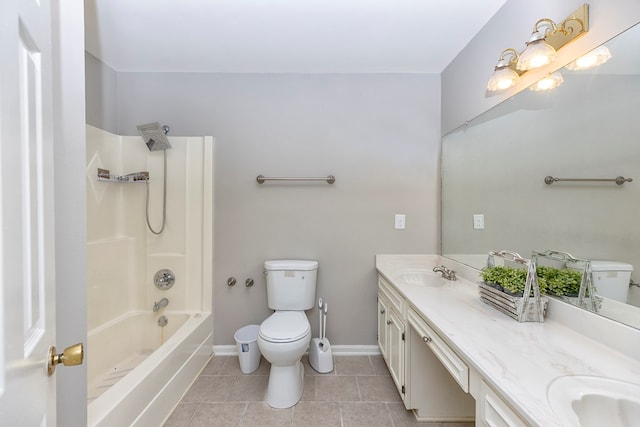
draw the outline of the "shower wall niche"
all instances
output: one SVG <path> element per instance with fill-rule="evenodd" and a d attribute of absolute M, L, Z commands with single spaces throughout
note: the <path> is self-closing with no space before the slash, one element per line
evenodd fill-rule
<path fill-rule="evenodd" d="M 97 168 L 109 169 L 114 176 L 143 171 L 149 171 L 149 220 L 154 229 L 159 229 L 162 221 L 163 177 L 163 151 L 149 152 L 141 137 L 116 135 L 87 125 L 87 213 L 88 331 L 97 328 L 135 312 L 151 311 L 155 302 L 167 297 L 170 303 L 164 310 L 171 312 L 211 312 L 211 294 L 213 239 L 213 137 L 169 137 L 172 147 L 167 153 L 167 182 L 166 227 L 159 236 L 148 231 L 145 218 L 146 185 L 144 181 L 133 183 L 101 182 L 97 180 Z M 154 286 L 153 279 L 156 272 L 162 269 L 172 269 L 176 278 L 174 286 L 168 290 L 159 290 Z"/>

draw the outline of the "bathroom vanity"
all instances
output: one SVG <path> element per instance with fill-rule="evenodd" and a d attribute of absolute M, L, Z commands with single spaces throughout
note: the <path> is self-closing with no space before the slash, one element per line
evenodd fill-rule
<path fill-rule="evenodd" d="M 566 405 L 558 403 L 559 387 L 553 385 L 568 379 L 603 379 L 640 391 L 640 368 L 637 351 L 640 347 L 640 337 L 623 325 L 597 325 L 598 331 L 587 321 L 576 322 L 592 330 L 580 331 L 573 328 L 561 303 L 551 304 L 545 323 L 519 323 L 480 301 L 477 286 L 477 272 L 446 259 L 447 266 L 457 270 L 459 279 L 455 281 L 446 280 L 431 270 L 444 261 L 438 255 L 376 255 L 376 266 L 378 273 L 378 341 L 380 349 L 407 409 L 413 409 L 420 420 L 446 421 L 476 421 L 476 426 L 568 426 L 578 422 L 568 398 Z M 595 338 L 602 333 L 608 335 L 607 339 L 627 341 L 636 338 L 635 343 L 621 343 L 614 348 Z M 634 414 L 640 403 L 631 402 L 629 407 Z M 609 426 L 617 425 L 612 418 Z"/>

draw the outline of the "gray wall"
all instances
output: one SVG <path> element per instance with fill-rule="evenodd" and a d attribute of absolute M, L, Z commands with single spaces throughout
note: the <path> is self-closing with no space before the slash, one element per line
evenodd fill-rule
<path fill-rule="evenodd" d="M 99 60 L 89 53 L 85 51 L 85 63 L 86 77 L 85 81 L 86 105 L 86 123 L 112 133 L 117 133 L 118 126 L 117 121 L 117 72 Z"/>
<path fill-rule="evenodd" d="M 376 343 L 376 277 L 373 258 L 376 253 L 437 253 L 439 245 L 439 195 L 438 166 L 440 131 L 440 79 L 438 75 L 288 75 L 145 73 L 118 73 L 118 134 L 135 134 L 136 124 L 155 120 L 170 125 L 174 135 L 215 135 L 215 249 L 214 276 L 215 344 L 232 344 L 234 331 L 245 324 L 259 323 L 269 315 L 262 266 L 264 259 L 289 258 L 319 259 L 318 294 L 329 302 L 328 335 L 333 344 L 372 345 Z M 257 174 L 269 176 L 336 176 L 337 183 L 256 184 Z M 407 230 L 393 230 L 394 213 L 407 214 Z M 247 277 L 255 278 L 257 285 L 249 289 L 242 284 Z M 226 279 L 233 275 L 240 284 L 228 289 Z M 309 311 L 314 333 L 317 325 L 316 310 Z"/>
<path fill-rule="evenodd" d="M 584 3 L 584 0 L 538 0 L 534 2 L 523 0 L 509 0 L 442 73 L 442 130 L 444 135 L 449 132 L 538 80 L 547 73 L 563 66 L 581 54 L 597 46 L 633 25 L 640 20 L 640 2 L 636 0 L 592 0 L 588 2 L 590 13 L 590 29 L 588 33 L 558 51 L 558 57 L 550 67 L 528 72 L 521 77 L 520 84 L 502 94 L 486 96 L 486 84 L 502 51 L 510 46 L 521 52 L 524 48 L 524 43 L 529 37 L 536 20 L 547 17 L 559 22 Z"/>

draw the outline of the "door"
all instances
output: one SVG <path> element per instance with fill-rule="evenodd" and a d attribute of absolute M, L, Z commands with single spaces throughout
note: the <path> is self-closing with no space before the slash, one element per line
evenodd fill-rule
<path fill-rule="evenodd" d="M 53 167 L 51 36 L 51 13 L 49 0 L 0 0 L 0 232 L 2 244 L 0 248 L 0 311 L 0 424 L 10 426 L 55 426 L 55 377 L 47 374 L 48 351 L 55 338 L 55 321 Z"/>
<path fill-rule="evenodd" d="M 388 346 L 388 365 L 390 373 L 403 399 L 405 397 L 403 389 L 404 385 L 404 353 L 405 349 L 404 342 L 404 324 L 402 319 L 395 311 L 391 310 L 389 314 L 387 322 L 388 326 L 387 334 Z"/>

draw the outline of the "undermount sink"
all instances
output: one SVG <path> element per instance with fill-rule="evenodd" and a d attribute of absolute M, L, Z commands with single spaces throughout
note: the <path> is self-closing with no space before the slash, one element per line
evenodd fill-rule
<path fill-rule="evenodd" d="M 548 386 L 547 395 L 548 400 L 555 414 L 568 426 L 591 427 L 630 427 L 637 426 L 640 421 L 640 385 L 610 378 L 580 375 L 558 377 Z"/>
<path fill-rule="evenodd" d="M 402 269 L 398 274 L 398 279 L 403 282 L 408 284 L 415 285 L 433 285 L 438 284 L 438 281 L 434 280 L 440 277 L 440 274 L 426 269 Z"/>

